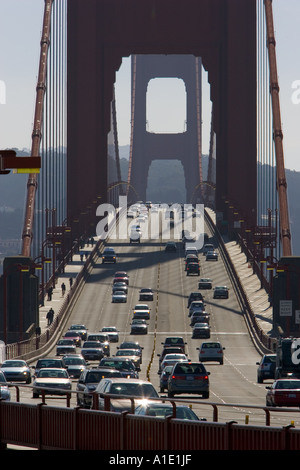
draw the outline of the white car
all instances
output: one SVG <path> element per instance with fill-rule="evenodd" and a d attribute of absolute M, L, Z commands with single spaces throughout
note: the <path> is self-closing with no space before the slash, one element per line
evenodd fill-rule
<path fill-rule="evenodd" d="M 134 307 L 133 312 L 133 318 L 137 318 L 150 319 L 150 309 L 148 305 L 146 304 L 138 304 Z"/>
<path fill-rule="evenodd" d="M 117 291 L 112 294 L 112 303 L 126 303 L 127 301 L 127 295 L 122 291 Z"/>
<path fill-rule="evenodd" d="M 68 373 L 65 369 L 46 368 L 42 368 L 38 373 L 33 383 L 33 398 L 38 398 L 43 391 L 45 394 L 56 395 L 64 395 L 71 391 L 72 383 Z"/>
<path fill-rule="evenodd" d="M 110 343 L 111 342 L 118 342 L 119 340 L 119 333 L 116 327 L 112 326 L 113 327 L 103 327 L 101 330 L 101 332 L 105 333 L 108 335 Z"/>

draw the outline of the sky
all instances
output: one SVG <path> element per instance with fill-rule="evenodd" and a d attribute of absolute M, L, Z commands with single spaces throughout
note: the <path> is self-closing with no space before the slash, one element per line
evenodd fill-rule
<path fill-rule="evenodd" d="M 44 0 L 0 0 L 0 148 L 30 149 L 34 112 L 44 5 Z M 273 0 L 273 9 L 280 97 L 285 167 L 300 172 L 300 135 L 299 131 L 300 117 L 300 0 Z M 184 128 L 184 114 L 182 110 L 183 104 L 181 85 L 173 79 L 172 83 L 165 81 L 166 87 L 153 83 L 153 94 L 160 98 L 156 102 L 164 103 L 169 95 L 173 98 L 166 107 L 157 112 L 149 109 L 149 131 L 158 132 L 161 125 L 162 132 L 168 132 L 164 125 L 174 116 L 173 131 L 182 132 Z M 119 145 L 128 145 L 130 141 L 130 60 L 125 58 L 117 74 L 116 97 L 118 120 L 118 135 Z M 203 135 L 202 152 L 207 154 L 209 149 L 210 115 L 211 105 L 209 98 L 209 87 L 204 71 L 203 76 L 202 107 Z M 168 108 L 168 120 L 163 111 Z M 158 114 L 162 120 L 158 121 Z"/>

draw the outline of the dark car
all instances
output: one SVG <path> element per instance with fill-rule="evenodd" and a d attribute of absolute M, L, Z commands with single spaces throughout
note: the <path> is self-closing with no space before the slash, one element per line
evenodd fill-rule
<path fill-rule="evenodd" d="M 258 365 L 257 374 L 257 382 L 262 384 L 265 379 L 274 379 L 275 377 L 276 361 L 276 354 L 267 354 L 262 357 L 261 361 L 256 363 Z"/>
<path fill-rule="evenodd" d="M 193 327 L 192 336 L 193 340 L 195 338 L 210 338 L 210 326 L 206 323 L 195 323 Z"/>
<path fill-rule="evenodd" d="M 169 366 L 164 367 L 160 374 L 160 390 L 161 394 L 163 392 L 167 389 L 168 385 L 168 380 L 171 372 L 173 368 L 173 365 L 169 365 Z"/>
<path fill-rule="evenodd" d="M 194 311 L 194 312 L 191 317 L 190 324 L 190 326 L 194 326 L 197 323 L 205 323 L 209 324 L 210 322 L 210 316 L 208 313 L 200 311 Z"/>
<path fill-rule="evenodd" d="M 187 308 L 189 308 L 191 304 L 191 302 L 196 301 L 204 301 L 204 297 L 202 293 L 200 292 L 191 292 L 188 298 L 188 303 Z"/>
<path fill-rule="evenodd" d="M 176 252 L 177 250 L 177 246 L 175 242 L 167 242 L 165 246 L 165 252 Z"/>
<path fill-rule="evenodd" d="M 185 269 L 187 272 L 187 268 L 190 263 L 195 263 L 199 264 L 199 260 L 197 255 L 193 254 L 190 254 L 186 256 L 185 261 Z"/>
<path fill-rule="evenodd" d="M 114 249 L 110 247 L 105 247 L 104 250 L 102 254 L 102 263 L 106 263 L 107 262 L 112 263 L 116 263 L 117 259 L 117 257 Z"/>
<path fill-rule="evenodd" d="M 223 298 L 228 299 L 229 295 L 229 290 L 227 286 L 217 286 L 214 288 L 214 292 L 213 297 L 214 299 L 219 298 Z"/>
<path fill-rule="evenodd" d="M 209 372 L 207 372 L 205 367 L 202 363 L 198 362 L 193 362 L 187 361 L 175 364 L 171 373 L 169 377 L 168 384 L 168 396 L 171 398 L 175 396 L 175 394 L 201 394 L 205 398 L 209 398 Z"/>
<path fill-rule="evenodd" d="M 211 261 L 209 260 L 218 261 L 218 253 L 215 251 L 208 251 L 206 254 L 206 261 Z"/>
<path fill-rule="evenodd" d="M 160 418 L 173 417 L 182 420 L 192 420 L 199 421 L 198 417 L 191 409 L 191 408 L 185 405 L 177 405 L 174 409 L 171 403 L 146 403 L 138 406 L 135 411 L 135 414 L 139 416 L 154 416 Z"/>
<path fill-rule="evenodd" d="M 104 357 L 104 352 L 102 344 L 100 341 L 91 341 L 93 340 L 84 342 L 83 346 L 81 350 L 81 353 L 85 360 L 100 360 Z"/>
<path fill-rule="evenodd" d="M 71 339 L 60 339 L 57 344 L 56 347 L 56 355 L 63 355 L 67 353 L 76 353 L 76 346 L 73 340 Z"/>
<path fill-rule="evenodd" d="M 120 372 L 122 377 L 125 378 L 138 378 L 139 375 L 134 364 L 132 360 L 126 358 L 118 357 L 108 357 L 102 359 L 99 364 L 100 367 L 104 367 L 111 368 L 115 369 Z"/>
<path fill-rule="evenodd" d="M 164 342 L 160 343 L 162 344 L 164 348 L 169 347 L 179 347 L 181 348 L 183 353 L 185 353 L 185 345 L 187 344 L 181 336 L 169 336 L 171 337 L 166 337 Z"/>
<path fill-rule="evenodd" d="M 188 263 L 186 271 L 188 277 L 191 274 L 195 274 L 199 276 L 200 274 L 200 268 L 199 263 L 189 262 L 191 263 Z"/>
<path fill-rule="evenodd" d="M 86 408 L 90 408 L 92 404 L 92 392 L 94 392 L 98 384 L 103 378 L 110 377 L 121 377 L 121 372 L 113 368 L 101 368 L 87 369 L 81 373 L 78 381 L 76 390 L 77 392 L 77 405 Z"/>

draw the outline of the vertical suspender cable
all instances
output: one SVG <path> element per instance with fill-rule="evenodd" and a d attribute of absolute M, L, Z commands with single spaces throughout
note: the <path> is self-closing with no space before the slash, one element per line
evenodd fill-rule
<path fill-rule="evenodd" d="M 283 146 L 282 143 L 283 135 L 281 127 L 281 118 L 279 96 L 279 90 L 277 73 L 276 50 L 276 45 L 274 33 L 272 5 L 272 0 L 264 0 L 265 6 L 267 33 L 267 40 L 270 74 L 270 89 L 272 100 L 273 126 L 273 136 L 275 143 L 275 150 L 277 174 L 277 188 L 279 200 L 280 234 L 282 245 L 283 256 L 291 256 L 291 237 L 289 221 L 289 216 L 287 194 L 287 186 L 285 174 Z"/>
<path fill-rule="evenodd" d="M 53 0 L 45 0 L 45 4 L 41 45 L 39 69 L 37 88 L 35 109 L 34 126 L 32 136 L 32 141 L 31 156 L 39 156 L 41 137 L 41 129 L 43 117 L 43 107 L 45 90 L 47 63 L 47 59 L 49 43 L 51 20 L 51 12 Z M 35 199 L 37 188 L 37 174 L 29 174 L 27 185 L 27 195 L 22 236 L 22 255 L 26 256 L 30 256 L 34 217 Z"/>

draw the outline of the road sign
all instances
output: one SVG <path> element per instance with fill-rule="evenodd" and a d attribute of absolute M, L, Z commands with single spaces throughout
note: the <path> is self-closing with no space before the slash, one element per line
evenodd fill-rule
<path fill-rule="evenodd" d="M 292 300 L 280 300 L 280 316 L 292 316 Z"/>

